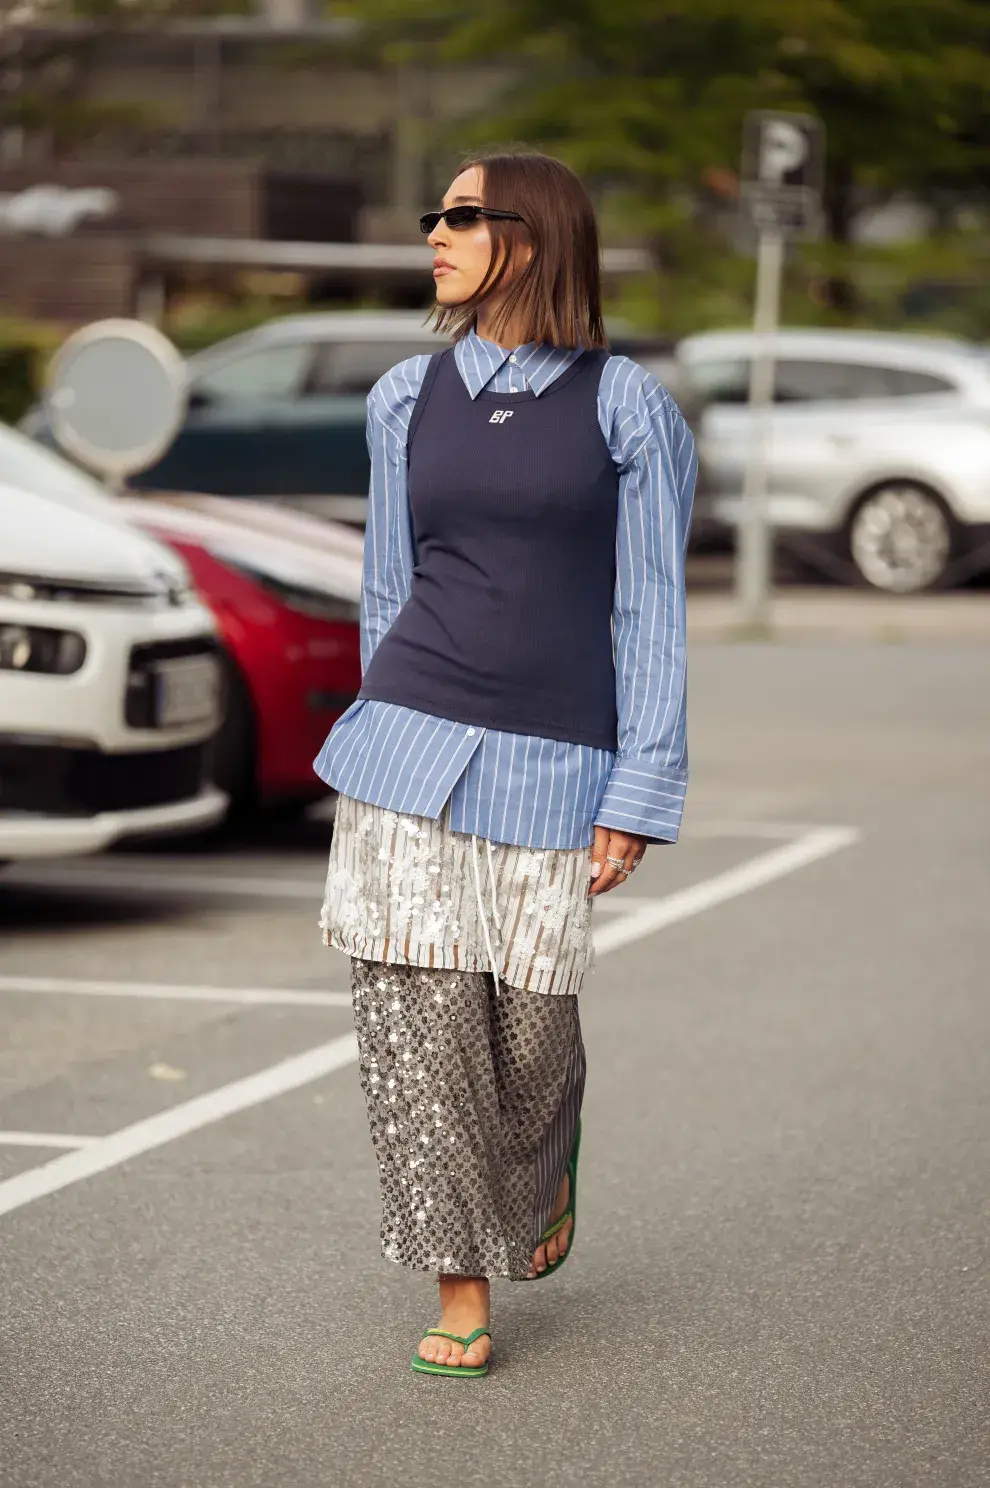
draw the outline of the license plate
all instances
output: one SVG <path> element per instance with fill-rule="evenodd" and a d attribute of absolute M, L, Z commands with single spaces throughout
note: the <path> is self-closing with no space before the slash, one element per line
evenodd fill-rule
<path fill-rule="evenodd" d="M 159 662 L 154 666 L 155 686 L 155 720 L 158 727 L 166 728 L 219 720 L 219 695 L 220 677 L 218 664 L 213 657 L 190 657 Z"/>

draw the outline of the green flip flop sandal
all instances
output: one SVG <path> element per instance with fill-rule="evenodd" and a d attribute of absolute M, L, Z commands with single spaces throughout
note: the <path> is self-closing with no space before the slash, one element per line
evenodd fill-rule
<path fill-rule="evenodd" d="M 569 1179 L 569 1198 L 568 1207 L 562 1215 L 542 1232 L 539 1244 L 545 1244 L 570 1222 L 572 1226 L 567 1251 L 554 1262 L 549 1262 L 543 1271 L 528 1279 L 537 1280 L 546 1278 L 562 1266 L 570 1255 L 573 1247 L 576 1230 L 576 1199 L 578 1159 L 581 1137 L 581 1125 L 579 1121 L 573 1146 L 568 1160 L 567 1171 Z"/>
<path fill-rule="evenodd" d="M 418 1352 L 413 1355 L 411 1366 L 413 1371 L 440 1375 L 476 1378 L 486 1375 L 489 1369 L 489 1360 L 478 1366 L 469 1366 L 440 1364 L 423 1359 Z M 439 1329 L 428 1329 L 422 1337 L 442 1337 L 462 1345 L 466 1352 L 482 1335 L 491 1338 L 490 1330 L 486 1327 L 479 1327 L 465 1338 Z"/>

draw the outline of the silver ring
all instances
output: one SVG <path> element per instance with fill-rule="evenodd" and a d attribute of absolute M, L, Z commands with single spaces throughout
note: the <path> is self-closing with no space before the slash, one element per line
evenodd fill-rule
<path fill-rule="evenodd" d="M 606 855 L 606 863 L 618 870 L 625 871 L 625 862 L 621 859 Z"/>

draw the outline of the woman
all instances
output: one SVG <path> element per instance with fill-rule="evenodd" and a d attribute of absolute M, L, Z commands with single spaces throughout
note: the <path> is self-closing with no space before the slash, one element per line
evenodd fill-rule
<path fill-rule="evenodd" d="M 486 1373 L 491 1348 L 489 1278 L 541 1279 L 561 1266 L 573 1239 L 580 1109 L 586 1072 L 576 999 L 591 958 L 591 903 L 633 873 L 649 841 L 676 841 L 686 785 L 684 559 L 695 472 L 693 440 L 669 394 L 635 362 L 608 354 L 600 306 L 599 243 L 593 208 L 581 183 L 562 163 L 537 153 L 466 161 L 437 211 L 420 220 L 434 253 L 438 329 L 454 336 L 452 349 L 398 364 L 369 395 L 368 438 L 372 467 L 363 600 L 363 687 L 328 737 L 315 769 L 340 794 L 322 921 L 326 942 L 349 952 L 362 1081 L 382 1180 L 384 1256 L 438 1274 L 441 1315 L 413 1355 L 413 1369 L 465 1378 Z"/>

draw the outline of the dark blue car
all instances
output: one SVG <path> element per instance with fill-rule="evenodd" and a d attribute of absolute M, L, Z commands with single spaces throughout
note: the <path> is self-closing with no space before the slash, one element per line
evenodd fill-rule
<path fill-rule="evenodd" d="M 448 343 L 427 329 L 424 311 L 344 312 L 290 315 L 224 341 L 189 358 L 189 406 L 185 423 L 164 458 L 129 483 L 138 488 L 278 499 L 338 519 L 363 523 L 370 473 L 365 439 L 366 395 L 380 376 L 404 358 L 441 349 Z M 613 326 L 613 349 L 644 362 L 664 380 L 672 363 L 669 343 L 637 336 Z M 44 410 L 32 410 L 21 426 L 34 437 L 51 442 Z"/>

